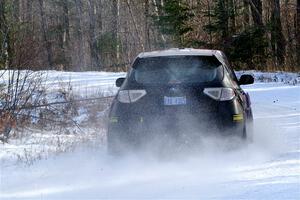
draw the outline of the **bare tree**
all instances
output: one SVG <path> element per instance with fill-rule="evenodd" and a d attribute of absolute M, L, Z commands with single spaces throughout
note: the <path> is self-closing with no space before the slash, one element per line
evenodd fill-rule
<path fill-rule="evenodd" d="M 75 68 L 76 71 L 80 71 L 82 69 L 86 66 L 84 53 L 84 47 L 85 47 L 83 31 L 84 31 L 83 22 L 83 5 L 82 0 L 75 0 L 76 15 L 75 26 L 75 34 L 78 42 L 76 46 L 77 50 L 77 54 L 78 56 Z"/>
<path fill-rule="evenodd" d="M 9 27 L 9 23 L 7 19 L 6 14 L 5 8 L 7 3 L 6 0 L 0 0 L 0 69 L 4 67 L 5 68 L 12 65 L 13 59 L 13 52 Z"/>
<path fill-rule="evenodd" d="M 5 7 L 5 3 L 4 0 L 0 0 L 0 69 L 5 67 L 6 64 L 7 44 L 8 30 L 6 22 L 4 7 Z"/>
<path fill-rule="evenodd" d="M 113 19 L 112 24 L 113 26 L 112 31 L 113 37 L 112 37 L 117 44 L 116 49 L 116 58 L 117 64 L 119 64 L 120 58 L 120 47 L 118 43 L 120 38 L 119 35 L 119 26 L 120 8 L 120 0 L 112 0 L 112 12 L 114 16 Z"/>
<path fill-rule="evenodd" d="M 281 18 L 280 11 L 280 1 L 278 0 L 272 0 L 272 6 L 273 4 L 271 19 L 271 24 L 272 28 L 271 33 L 271 41 L 272 49 L 275 61 L 275 65 L 283 66 L 285 62 L 285 46 L 286 44 L 284 36 L 282 30 Z"/>
<path fill-rule="evenodd" d="M 245 30 L 250 24 L 250 15 L 249 17 L 250 13 L 250 9 L 249 5 L 248 0 L 243 0 L 243 26 Z"/>
<path fill-rule="evenodd" d="M 19 55 L 24 55 L 19 49 L 19 45 L 34 44 L 35 50 L 26 49 L 32 51 L 40 51 L 41 53 L 33 59 L 34 66 L 28 67 L 36 69 L 54 69 L 71 70 L 120 70 L 126 68 L 125 64 L 130 62 L 139 51 L 181 46 L 175 42 L 170 42 L 172 36 L 162 31 L 158 24 L 156 19 L 166 14 L 164 7 L 171 1 L 161 0 L 35 0 L 0 0 L 0 29 L 1 64 L 3 68 L 3 58 L 8 66 L 16 66 Z M 265 61 L 261 62 L 260 66 L 273 65 L 292 65 L 296 59 L 300 64 L 299 55 L 299 28 L 299 0 L 287 0 L 283 1 L 275 0 L 220 0 L 216 1 L 210 0 L 180 0 L 172 2 L 185 4 L 190 13 L 194 15 L 185 23 L 194 29 L 180 38 L 188 42 L 185 47 L 210 48 L 221 48 L 230 45 L 232 39 L 246 32 L 252 34 L 255 30 L 269 46 L 264 46 L 261 52 L 272 53 L 274 57 L 265 57 Z M 206 27 L 223 26 L 223 31 L 205 31 Z M 219 5 L 222 9 L 222 17 L 218 18 L 221 23 L 217 24 L 215 19 L 220 13 L 215 12 Z M 273 31 L 269 28 L 273 25 Z M 247 66 L 253 65 L 249 62 Z M 287 44 L 288 49 L 284 50 Z"/>
<path fill-rule="evenodd" d="M 41 19 L 41 27 L 42 31 L 43 41 L 44 42 L 47 54 L 47 63 L 49 68 L 52 69 L 54 64 L 53 60 L 52 45 L 50 40 L 49 42 L 48 33 L 47 24 L 45 11 L 44 6 L 44 0 L 38 0 L 40 13 Z"/>
<path fill-rule="evenodd" d="M 63 18 L 63 23 L 64 35 L 63 40 L 65 44 L 65 46 L 69 46 L 70 38 L 70 30 L 69 9 L 69 5 L 68 0 L 63 0 L 62 2 L 63 10 L 63 14 L 62 12 Z"/>
<path fill-rule="evenodd" d="M 150 33 L 150 26 L 149 22 L 150 14 L 150 0 L 144 0 L 144 5 L 145 11 L 144 9 L 145 24 L 144 29 L 145 27 L 144 33 L 145 31 L 145 49 L 147 50 L 151 50 L 151 46 Z"/>
<path fill-rule="evenodd" d="M 33 110 L 22 113 L 23 112 L 22 108 L 28 106 L 28 105 L 32 106 L 38 103 L 40 95 L 37 91 L 38 91 L 41 81 L 41 73 L 37 73 L 27 70 L 10 70 L 9 69 L 0 75 L 5 76 L 4 81 L 0 87 L 0 100 L 1 98 L 0 107 L 0 138 L 3 142 L 7 142 L 10 136 L 12 129 L 22 125 L 20 124 L 29 118 L 28 117 Z"/>
<path fill-rule="evenodd" d="M 99 56 L 97 50 L 97 42 L 95 34 L 96 22 L 96 9 L 94 0 L 88 0 L 89 5 L 88 10 L 89 8 L 89 43 L 91 55 L 91 62 L 92 70 L 99 70 L 101 65 Z"/>
<path fill-rule="evenodd" d="M 262 5 L 262 1 L 260 0 L 245 0 L 250 4 L 252 16 L 255 26 L 256 25 L 260 27 L 264 26 L 263 25 Z"/>

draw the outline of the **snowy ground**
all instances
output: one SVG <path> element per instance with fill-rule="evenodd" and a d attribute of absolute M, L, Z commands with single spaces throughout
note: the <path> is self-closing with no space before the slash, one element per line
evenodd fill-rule
<path fill-rule="evenodd" d="M 84 146 L 74 152 L 51 156 L 46 160 L 41 160 L 30 166 L 17 165 L 13 166 L 1 165 L 0 181 L 0 199 L 146 199 L 299 199 L 300 193 L 300 87 L 283 83 L 258 83 L 243 88 L 251 94 L 255 121 L 255 127 L 254 142 L 244 147 L 231 150 L 227 147 L 234 145 L 232 141 L 221 141 L 217 139 L 205 139 L 201 152 L 183 155 L 166 159 L 165 158 L 129 156 L 121 159 L 112 158 L 105 155 L 103 148 L 93 148 Z M 111 79 L 103 82 L 113 84 L 112 80 L 117 76 L 113 74 Z"/>
<path fill-rule="evenodd" d="M 83 72 L 85 73 L 68 72 L 48 71 L 43 74 L 44 78 L 43 85 L 51 90 L 56 90 L 62 87 L 62 86 L 66 86 L 71 85 L 73 90 L 76 94 L 79 94 L 84 97 L 90 97 L 91 95 L 95 95 L 95 93 L 104 92 L 108 94 L 106 95 L 111 95 L 115 93 L 117 88 L 115 86 L 115 80 L 120 77 L 125 77 L 127 73 L 96 72 Z"/>

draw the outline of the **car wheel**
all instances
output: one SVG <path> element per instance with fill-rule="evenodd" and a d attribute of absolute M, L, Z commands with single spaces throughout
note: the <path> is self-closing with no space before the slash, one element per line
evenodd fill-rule
<path fill-rule="evenodd" d="M 123 151 L 122 148 L 123 150 L 122 140 L 121 142 L 120 134 L 117 132 L 109 129 L 107 133 L 107 153 L 114 156 L 121 155 Z"/>
<path fill-rule="evenodd" d="M 246 140 L 248 136 L 247 129 L 247 123 L 244 123 L 242 135 L 242 139 L 245 140 Z"/>
<path fill-rule="evenodd" d="M 249 142 L 253 142 L 253 122 L 250 118 L 249 120 L 247 120 L 244 124 L 243 130 L 242 137 L 243 140 L 247 140 Z"/>
<path fill-rule="evenodd" d="M 135 147 L 137 147 L 137 136 L 131 132 L 127 130 L 125 129 L 127 128 L 120 128 L 114 129 L 116 128 L 110 128 L 112 129 L 108 129 L 107 138 L 107 150 L 108 154 L 115 155 L 122 155 L 134 150 L 135 150 Z"/>

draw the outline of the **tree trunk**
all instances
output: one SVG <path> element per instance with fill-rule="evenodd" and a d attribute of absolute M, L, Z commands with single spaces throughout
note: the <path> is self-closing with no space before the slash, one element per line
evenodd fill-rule
<path fill-rule="evenodd" d="M 113 39 L 116 43 L 116 62 L 115 62 L 112 64 L 118 66 L 118 65 L 120 61 L 120 54 L 119 37 L 119 25 L 120 7 L 120 1 L 118 0 L 112 0 L 112 4 L 113 20 L 112 24 L 113 26 L 112 32 L 113 34 Z M 117 68 L 116 66 L 116 70 L 118 70 Z"/>
<path fill-rule="evenodd" d="M 90 70 L 99 70 L 100 66 L 100 61 L 97 50 L 97 41 L 95 35 L 96 20 L 95 17 L 95 4 L 94 0 L 88 0 L 89 6 L 89 19 L 90 17 L 89 24 L 89 44 L 91 56 L 91 63 L 92 69 Z"/>
<path fill-rule="evenodd" d="M 32 23 L 32 14 L 33 16 L 32 11 L 32 1 L 27 1 L 26 3 L 26 7 L 25 20 L 28 22 Z"/>
<path fill-rule="evenodd" d="M 211 7 L 210 0 L 207 0 L 207 4 L 208 16 L 208 25 L 210 26 L 212 25 L 211 20 L 212 22 L 211 17 Z M 212 48 L 213 41 L 213 37 L 212 32 L 213 31 L 209 30 L 209 42 L 208 47 L 211 48 Z"/>
<path fill-rule="evenodd" d="M 7 5 L 5 4 L 7 4 L 6 0 L 0 0 L 0 43 L 0 63 L 3 62 L 4 67 L 7 69 L 9 69 L 13 67 L 14 63 L 14 52 L 13 43 L 11 37 L 11 32 L 10 23 L 7 18 L 6 15 L 8 15 L 8 11 L 5 9 Z"/>
<path fill-rule="evenodd" d="M 293 38 L 293 34 L 291 25 L 289 15 L 288 8 L 290 1 L 291 0 L 285 0 L 285 11 L 281 12 L 284 14 L 285 21 L 284 19 L 285 28 L 287 33 L 286 53 L 286 66 L 290 67 L 289 68 L 288 70 L 295 70 L 295 68 L 294 63 L 296 62 L 294 52 Z"/>
<path fill-rule="evenodd" d="M 20 4 L 19 6 L 20 2 L 19 0 L 13 0 L 13 13 L 14 21 L 17 22 L 19 21 L 20 13 Z"/>
<path fill-rule="evenodd" d="M 250 18 L 249 13 L 250 15 L 250 9 L 249 4 L 247 0 L 244 0 L 243 3 L 243 26 L 244 30 L 247 29 L 250 24 Z"/>
<path fill-rule="evenodd" d="M 150 4 L 149 0 L 145 0 L 144 5 L 145 11 L 144 9 L 145 21 L 145 27 L 144 25 L 145 29 L 144 31 L 145 33 L 145 49 L 147 50 L 151 50 L 150 32 L 149 19 L 150 14 L 149 12 L 149 8 Z"/>
<path fill-rule="evenodd" d="M 69 11 L 68 0 L 63 0 L 62 4 L 63 8 L 63 24 L 64 34 L 63 32 L 64 36 L 63 38 L 64 43 L 64 47 L 66 46 L 68 47 L 70 39 L 70 33 L 69 26 L 70 28 L 69 15 Z"/>
<path fill-rule="evenodd" d="M 41 19 L 41 23 L 42 33 L 43 42 L 45 45 L 46 50 L 47 54 L 47 64 L 48 68 L 53 69 L 53 59 L 52 48 L 51 41 L 48 40 L 48 37 L 47 32 L 48 34 L 46 18 L 44 8 L 44 2 L 43 0 L 39 0 L 39 7 Z"/>
<path fill-rule="evenodd" d="M 254 24 L 254 28 L 258 29 L 257 30 L 257 32 L 256 39 L 258 39 L 260 41 L 264 41 L 266 34 L 265 28 L 263 22 L 263 18 L 262 1 L 260 0 L 246 0 L 249 4 L 251 9 L 251 13 Z M 257 58 L 259 63 L 256 63 L 261 66 L 256 67 L 257 69 L 262 70 L 265 68 L 267 61 L 265 53 L 265 48 L 261 47 L 257 47 L 259 48 L 255 48 L 256 53 L 258 57 Z M 252 60 L 251 62 L 258 62 L 253 60 Z"/>
<path fill-rule="evenodd" d="M 218 3 L 218 11 L 220 12 L 218 21 L 223 22 L 220 24 L 221 28 L 221 42 L 222 40 L 224 44 L 229 35 L 229 14 L 228 9 L 229 7 L 228 0 L 219 0 Z"/>
<path fill-rule="evenodd" d="M 280 10 L 280 0 L 273 0 L 273 5 L 271 19 L 271 24 L 272 28 L 271 33 L 271 42 L 272 50 L 275 60 L 275 64 L 281 66 L 283 66 L 285 61 L 285 48 L 286 42 L 282 32 L 282 28 Z"/>
<path fill-rule="evenodd" d="M 300 0 L 297 0 L 297 8 L 296 25 L 296 48 L 297 64 L 297 68 L 296 70 L 300 71 Z"/>
<path fill-rule="evenodd" d="M 142 51 L 145 51 L 144 44 L 141 37 L 139 32 L 138 30 L 138 26 L 133 13 L 130 3 L 130 0 L 127 0 L 126 2 L 131 18 L 135 29 L 136 35 L 139 41 L 139 46 L 140 46 Z"/>
<path fill-rule="evenodd" d="M 83 17 L 83 7 L 82 0 L 75 0 L 76 14 L 75 25 L 77 41 L 78 41 L 77 48 L 77 56 L 78 54 L 77 62 L 74 64 L 76 65 L 75 68 L 76 71 L 79 71 L 85 68 L 86 67 L 85 64 L 84 49 L 83 32 L 83 28 L 84 28 L 82 23 Z"/>
<path fill-rule="evenodd" d="M 103 15 L 102 11 L 103 13 L 103 4 L 102 0 L 98 0 L 94 3 L 96 3 L 96 8 L 97 12 L 96 16 L 97 28 L 100 33 L 102 32 L 103 28 L 102 15 Z"/>
<path fill-rule="evenodd" d="M 233 35 L 236 31 L 236 2 L 233 0 L 229 0 L 228 5 L 229 12 L 230 28 L 230 34 Z"/>
<path fill-rule="evenodd" d="M 158 4 L 160 3 L 156 1 L 158 0 L 152 0 L 154 7 L 154 14 L 157 18 L 158 17 L 162 15 L 161 9 L 158 8 L 161 7 L 161 4 Z M 166 42 L 167 44 L 167 41 L 164 35 L 161 33 L 160 35 L 162 43 L 163 43 L 164 47 L 168 46 L 167 45 Z"/>
<path fill-rule="evenodd" d="M 255 25 L 261 27 L 263 26 L 262 13 L 262 1 L 260 0 L 247 0 L 250 4 L 252 16 L 253 20 Z"/>
<path fill-rule="evenodd" d="M 3 67 L 7 67 L 7 42 L 8 30 L 5 15 L 5 2 L 4 0 L 0 0 L 0 69 Z"/>

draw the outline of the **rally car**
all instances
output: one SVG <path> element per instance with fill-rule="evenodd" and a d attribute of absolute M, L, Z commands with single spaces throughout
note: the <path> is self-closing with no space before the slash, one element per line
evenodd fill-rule
<path fill-rule="evenodd" d="M 139 54 L 133 63 L 128 73 L 126 78 L 120 78 L 116 80 L 116 86 L 120 88 L 110 108 L 107 138 L 108 150 L 112 152 L 122 151 L 122 148 L 133 148 L 140 147 L 147 142 L 155 138 L 159 140 L 165 138 L 166 135 L 180 142 L 184 142 L 188 139 L 194 142 L 196 137 L 201 135 L 218 134 L 221 136 L 235 136 L 245 139 L 249 136 L 249 128 L 253 119 L 249 95 L 239 86 L 254 83 L 254 78 L 250 75 L 242 75 L 238 80 L 235 74 L 223 52 L 216 50 L 190 49 L 169 49 L 169 50 L 146 52 Z"/>

